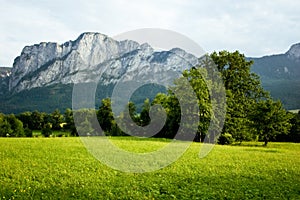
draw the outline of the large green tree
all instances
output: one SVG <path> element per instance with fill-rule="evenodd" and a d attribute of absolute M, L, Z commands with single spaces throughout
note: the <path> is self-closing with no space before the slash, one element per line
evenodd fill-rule
<path fill-rule="evenodd" d="M 292 115 L 286 111 L 283 107 L 281 102 L 279 101 L 275 101 L 268 99 L 270 100 L 267 100 L 259 101 L 255 106 L 251 113 L 250 118 L 252 120 L 252 124 L 256 129 L 258 134 L 264 141 L 265 146 L 267 145 L 270 140 L 270 139 L 275 138 L 276 135 L 281 134 L 288 134 L 289 131 L 291 127 L 290 118 L 291 120 Z"/>
<path fill-rule="evenodd" d="M 270 98 L 268 93 L 264 91 L 261 85 L 259 78 L 256 74 L 251 72 L 251 66 L 254 62 L 246 60 L 245 56 L 237 51 L 231 53 L 227 51 L 222 51 L 218 53 L 215 52 L 210 55 L 222 75 L 226 92 L 226 101 L 227 109 L 226 120 L 224 125 L 223 134 L 228 133 L 232 135 L 236 141 L 240 141 L 249 140 L 253 139 L 253 128 L 249 125 L 251 122 L 249 115 L 252 111 L 258 101 L 266 98 Z"/>

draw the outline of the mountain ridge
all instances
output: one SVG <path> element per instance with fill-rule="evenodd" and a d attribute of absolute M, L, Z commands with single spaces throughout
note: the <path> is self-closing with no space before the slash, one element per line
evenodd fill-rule
<path fill-rule="evenodd" d="M 300 51 L 300 43 L 295 43 L 297 44 L 292 45 L 288 51 L 284 53 L 275 55 L 265 56 L 258 58 L 247 58 L 252 61 L 253 59 L 254 63 L 252 67 L 252 71 L 260 76 L 263 88 L 268 90 L 273 98 L 281 100 L 287 109 L 299 109 L 300 107 Z"/>
<path fill-rule="evenodd" d="M 177 72 L 180 73 L 184 70 L 190 68 L 198 63 L 198 58 L 179 48 L 175 48 L 164 51 L 155 51 L 148 43 L 140 44 L 131 40 L 118 41 L 100 33 L 87 32 L 81 34 L 74 41 L 70 40 L 61 44 L 50 42 L 44 42 L 24 47 L 20 55 L 14 61 L 13 68 L 0 67 L 0 100 L 1 104 L 0 111 L 11 112 L 19 112 L 27 110 L 25 104 L 20 110 L 16 104 L 21 99 L 28 96 L 32 97 L 35 101 L 34 105 L 30 105 L 30 99 L 26 99 L 28 108 L 43 110 L 48 111 L 45 107 L 52 102 L 43 103 L 43 98 L 54 99 L 48 95 L 58 95 L 58 99 L 61 99 L 63 106 L 56 102 L 51 107 L 57 107 L 62 109 L 72 105 L 66 101 L 71 101 L 71 96 L 72 90 L 70 90 L 72 84 L 92 82 L 100 77 L 99 86 L 105 93 L 97 96 L 103 98 L 109 95 L 112 86 L 121 78 L 125 80 L 129 80 L 138 75 L 142 78 L 149 80 L 158 81 L 164 80 L 163 71 Z M 300 74 L 300 42 L 291 46 L 289 50 L 282 54 L 272 55 L 255 58 L 246 58 L 254 61 L 252 71 L 258 74 L 261 78 L 263 87 L 271 92 L 271 95 L 276 99 L 281 99 L 287 109 L 296 109 L 300 108 L 300 82 L 299 78 Z M 45 96 L 35 95 L 35 92 Z M 68 94 L 64 94 L 64 90 L 66 90 Z"/>
<path fill-rule="evenodd" d="M 47 42 L 43 42 L 29 46 L 24 47 L 20 55 L 14 60 L 14 64 L 9 76 L 5 77 L 1 86 L 2 91 L 1 104 L 0 110 L 19 112 L 26 110 L 26 106 L 15 105 L 21 99 L 27 99 L 25 104 L 31 108 L 42 110 L 49 104 L 53 104 L 59 108 L 63 109 L 61 105 L 57 102 L 43 102 L 43 99 L 53 99 L 51 95 L 58 95 L 58 99 L 68 99 L 70 103 L 64 102 L 64 109 L 67 104 L 70 107 L 72 90 L 69 90 L 69 85 L 80 83 L 89 83 L 97 81 L 99 82 L 98 88 L 102 88 L 98 92 L 106 91 L 105 95 L 101 95 L 95 94 L 101 98 L 107 97 L 110 93 L 108 88 L 115 84 L 121 79 L 126 81 L 137 77 L 141 80 L 149 80 L 150 83 L 168 81 L 169 78 L 168 73 L 174 73 L 181 74 L 182 71 L 190 68 L 198 63 L 198 58 L 178 48 L 164 51 L 155 51 L 148 43 L 140 44 L 131 40 L 126 40 L 118 41 L 100 33 L 87 32 L 80 35 L 76 40 L 66 42 L 62 44 Z M 31 105 L 28 96 L 37 101 L 32 101 L 35 105 Z M 66 89 L 66 95 L 62 92 Z M 40 94 L 44 94 L 43 98 Z"/>

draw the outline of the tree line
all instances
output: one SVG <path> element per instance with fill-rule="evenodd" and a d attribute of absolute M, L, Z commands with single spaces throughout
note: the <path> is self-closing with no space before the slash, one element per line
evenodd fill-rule
<path fill-rule="evenodd" d="M 224 127 L 221 131 L 222 133 L 218 140 L 219 144 L 231 144 L 233 141 L 238 142 L 255 140 L 264 141 L 265 145 L 270 141 L 283 141 L 300 142 L 300 113 L 294 114 L 287 112 L 280 101 L 274 100 L 270 97 L 269 93 L 262 88 L 258 75 L 251 72 L 252 61 L 247 61 L 244 55 L 237 51 L 231 53 L 226 51 L 222 51 L 217 53 L 215 52 L 201 59 L 199 65 L 183 72 L 182 77 L 176 80 L 166 93 L 158 93 L 153 101 L 146 99 L 141 109 L 137 109 L 135 103 L 129 102 L 123 112 L 114 117 L 112 110 L 112 101 L 108 98 L 102 100 L 101 105 L 98 109 L 85 109 L 73 111 L 67 108 L 63 114 L 56 110 L 49 114 L 36 111 L 32 112 L 26 112 L 16 115 L 0 115 L 0 136 L 5 137 L 28 137 L 32 136 L 32 130 L 41 130 L 43 135 L 47 137 L 51 135 L 51 131 L 56 130 L 65 130 L 69 132 L 71 136 L 75 136 L 79 133 L 90 135 L 97 135 L 97 123 L 92 123 L 95 115 L 102 129 L 106 135 L 115 136 L 123 136 L 132 133 L 138 132 L 140 136 L 148 136 L 141 127 L 146 127 L 152 125 L 153 130 L 157 131 L 153 137 L 174 138 L 181 125 L 187 130 L 192 129 L 196 127 L 195 141 L 199 142 L 203 141 L 207 133 L 212 120 L 218 121 L 218 108 L 213 112 L 213 106 L 218 106 L 218 102 L 214 102 L 213 96 L 217 96 L 221 89 L 220 83 L 208 78 L 210 74 L 215 74 L 215 67 L 222 78 L 225 89 L 226 103 L 226 111 Z M 194 124 L 181 124 L 182 114 L 188 114 L 188 117 L 197 116 L 199 120 Z M 188 93 L 184 93 L 186 84 L 183 79 L 188 81 L 188 83 L 192 88 L 197 98 L 196 102 L 191 98 Z M 185 107 L 189 110 L 182 113 L 181 100 L 175 95 L 179 94 L 187 99 Z M 155 127 L 161 125 L 161 120 L 166 122 L 159 130 L 155 130 Z M 74 118 L 74 113 L 77 117 L 75 118 L 77 131 L 75 127 Z M 214 68 L 206 67 L 214 64 Z M 197 104 L 197 110 L 192 106 Z"/>

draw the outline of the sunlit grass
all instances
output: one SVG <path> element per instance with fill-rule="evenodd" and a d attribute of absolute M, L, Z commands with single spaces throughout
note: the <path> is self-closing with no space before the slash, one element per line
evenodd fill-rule
<path fill-rule="evenodd" d="M 126 173 L 114 170 L 103 164 L 90 155 L 81 142 L 80 138 L 0 138 L 0 194 L 2 199 L 135 199 L 266 199 L 300 199 L 300 144 L 284 143 L 269 143 L 267 147 L 262 147 L 262 143 L 245 143 L 235 146 L 224 146 L 216 145 L 209 155 L 202 159 L 198 157 L 201 144 L 193 143 L 181 158 L 174 163 L 165 168 L 155 172 L 138 174 L 132 173 Z M 127 137 L 121 138 L 110 138 L 112 142 L 120 147 L 132 152 L 148 152 L 162 147 L 170 141 L 163 139 L 135 139 Z"/>

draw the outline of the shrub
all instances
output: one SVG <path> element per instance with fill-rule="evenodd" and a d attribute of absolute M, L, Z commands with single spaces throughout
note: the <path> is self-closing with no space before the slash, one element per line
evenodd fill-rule
<path fill-rule="evenodd" d="M 51 125 L 49 123 L 45 124 L 45 125 L 41 131 L 41 133 L 44 137 L 48 137 L 52 134 Z"/>
<path fill-rule="evenodd" d="M 24 129 L 25 136 L 28 137 L 33 137 L 33 134 L 32 130 L 27 127 Z"/>
<path fill-rule="evenodd" d="M 221 134 L 221 135 L 218 139 L 218 144 L 224 145 L 228 145 L 233 143 L 234 141 L 234 140 L 231 134 L 227 133 L 223 134 Z"/>

